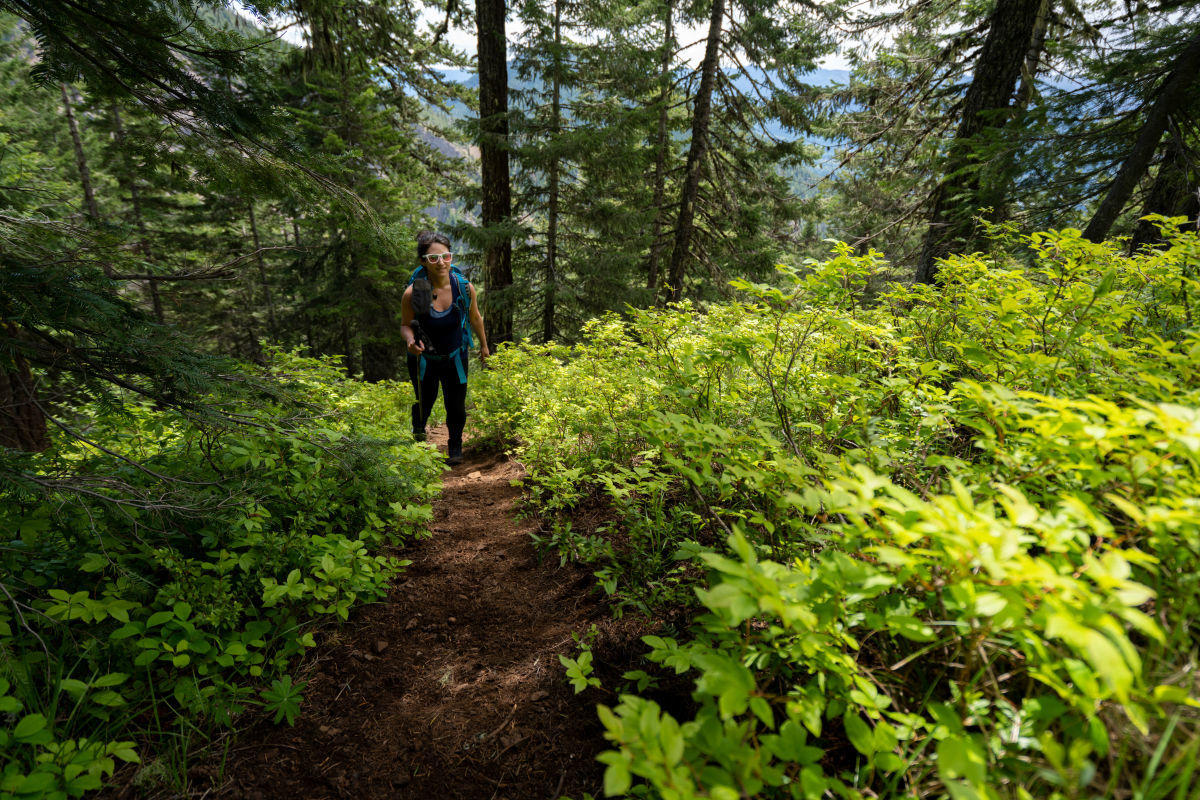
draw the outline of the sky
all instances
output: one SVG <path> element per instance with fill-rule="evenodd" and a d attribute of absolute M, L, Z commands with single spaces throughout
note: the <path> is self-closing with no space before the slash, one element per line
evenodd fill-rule
<path fill-rule="evenodd" d="M 693 43 L 682 52 L 683 59 L 693 66 L 697 66 L 703 57 L 706 27 L 703 23 L 683 28 L 677 32 L 677 39 L 682 43 Z M 476 40 L 474 30 L 455 29 L 447 33 L 446 39 L 454 47 L 474 57 L 476 47 Z M 844 55 L 836 53 L 820 61 L 818 65 L 821 69 L 838 70 L 849 70 L 849 64 Z M 299 25 L 285 28 L 281 36 L 287 41 L 300 45 L 304 44 L 305 31 Z M 518 22 L 509 20 L 507 33 L 510 43 L 523 30 Z M 241 4 L 234 0 L 233 6 L 239 13 L 248 18 L 252 16 Z M 441 19 L 435 13 L 424 14 L 432 26 Z"/>

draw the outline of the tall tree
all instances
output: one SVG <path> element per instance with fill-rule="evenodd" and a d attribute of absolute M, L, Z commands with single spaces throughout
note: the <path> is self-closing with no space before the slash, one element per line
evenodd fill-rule
<path fill-rule="evenodd" d="M 668 163 L 672 146 L 670 135 L 670 101 L 673 82 L 673 58 L 675 46 L 674 20 L 675 10 L 674 0 L 667 0 L 662 7 L 662 22 L 663 40 L 660 47 L 661 58 L 658 70 L 657 125 L 653 142 L 654 159 L 652 207 L 654 211 L 654 219 L 647 265 L 646 286 L 651 293 L 658 293 L 660 279 L 660 265 L 665 247 L 664 236 L 668 213 L 666 198 Z"/>
<path fill-rule="evenodd" d="M 971 138 L 959 138 L 968 91 L 977 80 L 1000 73 L 976 67 L 1000 5 L 994 2 L 961 4 L 932 0 L 917 0 L 864 17 L 859 23 L 877 39 L 890 39 L 890 44 L 859 55 L 849 86 L 830 93 L 835 112 L 829 134 L 849 142 L 823 204 L 831 233 L 881 247 L 904 267 L 919 262 L 935 270 L 938 247 L 975 247 L 972 217 L 986 206 L 992 219 L 1006 219 L 1025 227 L 1085 227 L 1125 162 L 1170 71 L 1194 37 L 1200 9 L 1183 3 L 1113 5 L 1107 2 L 1046 0 L 1028 20 L 1032 32 L 1011 100 L 980 117 L 982 125 Z M 1197 116 L 1197 91 L 1186 91 L 1170 120 L 1175 134 L 1159 142 L 1124 208 L 1149 207 L 1139 194 L 1151 185 L 1158 165 L 1179 165 L 1166 149 L 1171 138 L 1188 150 L 1196 140 L 1190 120 Z M 1125 232 L 1131 224 L 1126 211 L 1112 230 Z M 1007 65 L 1017 58 L 1016 44 Z"/>
<path fill-rule="evenodd" d="M 987 33 L 973 69 L 973 78 L 963 100 L 959 124 L 951 142 L 943 173 L 944 177 L 936 191 L 929 227 L 917 266 L 916 280 L 932 284 L 937 273 L 937 261 L 969 239 L 973 216 L 979 206 L 988 203 L 988 189 L 980 179 L 979 151 L 974 148 L 979 138 L 991 129 L 1002 127 L 1006 123 L 1023 66 L 1034 40 L 1042 0 L 997 0 L 987 24 Z"/>
<path fill-rule="evenodd" d="M 679 180 L 673 242 L 670 253 L 665 298 L 677 299 L 689 293 L 721 292 L 730 273 L 753 278 L 768 273 L 784 251 L 793 248 L 792 234 L 801 215 L 799 199 L 789 189 L 783 173 L 811 160 L 813 150 L 803 142 L 816 115 L 813 90 L 805 81 L 819 59 L 833 48 L 832 31 L 844 11 L 840 2 L 817 5 L 801 2 L 769 3 L 762 0 L 717 0 L 712 6 L 700 5 L 683 8 L 684 18 L 697 11 L 706 10 L 705 58 L 682 84 L 692 111 L 692 131 L 686 139 L 687 161 Z M 686 287 L 690 274 L 696 277 L 694 287 Z"/>
<path fill-rule="evenodd" d="M 709 146 L 709 130 L 712 101 L 719 62 L 725 10 L 725 0 L 712 0 L 704 57 L 700 69 L 699 87 L 694 97 L 692 130 L 675 228 L 675 236 L 668 277 L 670 300 L 677 301 L 682 298 L 684 271 L 690 257 L 690 249 L 694 232 L 695 209 L 702 171 Z"/>
<path fill-rule="evenodd" d="M 498 344 L 513 340 L 512 254 L 511 223 L 512 204 L 509 168 L 508 75 L 506 28 L 506 0 L 476 0 L 476 11 L 480 128 L 479 132 L 485 289 L 484 310 L 489 342 Z"/>
<path fill-rule="evenodd" d="M 1158 149 L 1172 117 L 1185 107 L 1189 93 L 1197 84 L 1197 79 L 1200 74 L 1200 33 L 1197 33 L 1170 64 L 1161 84 L 1156 90 L 1135 138 L 1128 150 L 1119 170 L 1109 186 L 1100 204 L 1084 232 L 1084 237 L 1096 242 L 1103 240 L 1133 193 L 1136 186 L 1144 177 L 1151 160 Z"/>

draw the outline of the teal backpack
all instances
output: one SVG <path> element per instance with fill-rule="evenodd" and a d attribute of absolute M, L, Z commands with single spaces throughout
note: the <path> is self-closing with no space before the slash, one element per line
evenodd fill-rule
<path fill-rule="evenodd" d="M 455 306 L 459 307 L 463 334 L 461 347 L 452 354 L 421 354 L 419 362 L 418 380 L 423 380 L 426 370 L 426 359 L 437 361 L 453 358 L 461 384 L 467 383 L 467 375 L 464 361 L 468 358 L 473 341 L 469 320 L 470 297 L 468 289 L 470 282 L 457 267 L 452 265 L 450 275 Z M 406 288 L 419 278 L 428 279 L 428 272 L 425 266 L 421 265 L 414 270 L 407 281 Z"/>

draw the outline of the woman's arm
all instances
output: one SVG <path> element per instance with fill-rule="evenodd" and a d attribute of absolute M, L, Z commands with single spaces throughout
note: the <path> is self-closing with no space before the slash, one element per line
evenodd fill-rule
<path fill-rule="evenodd" d="M 470 299 L 470 305 L 468 318 L 471 326 L 479 342 L 481 359 L 485 361 L 490 354 L 490 351 L 487 344 L 484 321 L 478 306 L 475 286 L 472 284 L 468 284 Z"/>
<path fill-rule="evenodd" d="M 424 351 L 424 346 L 416 337 L 411 325 L 414 316 L 411 303 L 412 285 L 406 289 L 402 299 L 402 322 L 401 333 L 406 342 L 408 352 L 414 355 L 419 355 Z"/>

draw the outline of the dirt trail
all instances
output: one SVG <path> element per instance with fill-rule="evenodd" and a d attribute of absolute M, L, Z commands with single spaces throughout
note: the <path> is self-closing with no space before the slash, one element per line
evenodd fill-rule
<path fill-rule="evenodd" d="M 580 699 L 565 682 L 557 654 L 575 651 L 572 635 L 606 619 L 589 590 L 593 581 L 585 571 L 559 567 L 555 557 L 538 564 L 528 536 L 531 525 L 513 520 L 520 467 L 500 455 L 474 453 L 468 444 L 465 461 L 446 475 L 443 495 L 435 504 L 434 537 L 404 550 L 413 563 L 398 580 L 387 601 L 359 610 L 331 642 L 318 648 L 310 666 L 302 713 L 294 727 L 262 725 L 239 737 L 215 796 L 256 800 L 272 798 L 450 798 L 538 800 L 600 792 L 601 768 L 593 758 L 605 745 L 591 699 Z M 431 439 L 445 449 L 445 428 L 431 432 Z"/>

